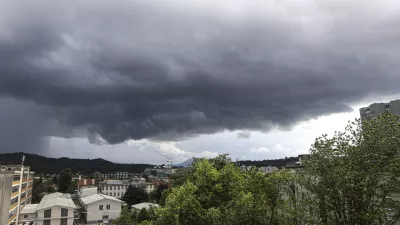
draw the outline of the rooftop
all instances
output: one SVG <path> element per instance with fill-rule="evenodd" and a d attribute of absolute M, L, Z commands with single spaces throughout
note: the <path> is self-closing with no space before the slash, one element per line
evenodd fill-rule
<path fill-rule="evenodd" d="M 94 194 L 93 194 L 85 196 L 81 198 L 81 201 L 86 205 L 102 200 L 108 200 L 120 202 L 124 203 L 124 202 L 114 197 L 109 196 L 101 194 L 96 194 L 98 193 Z"/>
<path fill-rule="evenodd" d="M 23 214 L 28 214 L 35 213 L 37 208 L 39 204 L 27 204 L 21 211 L 20 213 Z"/>
<path fill-rule="evenodd" d="M 123 180 L 108 180 L 104 181 L 104 184 L 111 185 L 125 185 L 129 184 L 129 181 Z"/>
<path fill-rule="evenodd" d="M 159 204 L 144 202 L 145 203 L 141 203 L 130 206 L 133 208 L 140 210 L 144 208 L 147 210 L 151 207 L 159 207 Z"/>
<path fill-rule="evenodd" d="M 38 205 L 36 209 L 39 210 L 41 210 L 49 208 L 55 206 L 59 206 L 69 208 L 77 208 L 72 199 L 71 198 L 70 194 L 66 194 L 58 192 L 50 194 L 44 196 Z"/>

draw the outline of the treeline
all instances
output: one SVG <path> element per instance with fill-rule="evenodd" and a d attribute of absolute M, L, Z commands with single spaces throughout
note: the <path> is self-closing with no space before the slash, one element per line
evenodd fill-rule
<path fill-rule="evenodd" d="M 284 157 L 286 158 L 276 159 L 260 160 L 258 161 L 244 160 L 237 162 L 237 165 L 240 166 L 244 165 L 247 166 L 266 167 L 269 166 L 281 168 L 285 166 L 288 163 L 294 162 L 298 162 L 300 158 L 296 157 Z"/>
<path fill-rule="evenodd" d="M 0 165 L 3 164 L 7 165 L 12 164 L 21 164 L 22 155 L 26 156 L 24 165 L 30 166 L 32 170 L 37 174 L 57 174 L 66 168 L 70 168 L 73 173 L 90 174 L 97 171 L 102 173 L 119 172 L 142 173 L 145 169 L 150 167 L 154 167 L 154 165 L 148 164 L 124 164 L 114 163 L 100 158 L 96 159 L 73 159 L 64 157 L 62 158 L 50 158 L 33 154 L 18 152 L 20 153 L 8 153 L 0 154 Z"/>

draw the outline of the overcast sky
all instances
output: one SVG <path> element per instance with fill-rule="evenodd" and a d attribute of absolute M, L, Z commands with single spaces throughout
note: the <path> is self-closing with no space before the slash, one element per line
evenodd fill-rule
<path fill-rule="evenodd" d="M 130 162 L 163 163 L 167 160 L 182 161 L 191 157 L 211 157 L 228 152 L 233 158 L 250 159 L 276 158 L 306 153 L 317 136 L 343 129 L 347 121 L 359 117 L 358 108 L 374 102 L 389 101 L 400 97 L 400 28 L 400 2 L 395 0 L 356 0 L 352 1 L 336 0 L 313 1 L 309 0 L 194 0 L 142 1 L 136 0 L 28 1 L 0 1 L 0 152 L 27 152 L 56 157 L 96 158 L 100 157 L 111 161 Z"/>

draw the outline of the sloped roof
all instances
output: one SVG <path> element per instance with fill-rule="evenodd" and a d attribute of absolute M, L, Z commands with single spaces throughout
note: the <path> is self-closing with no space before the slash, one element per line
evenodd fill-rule
<path fill-rule="evenodd" d="M 142 203 L 137 204 L 130 206 L 133 208 L 137 208 L 135 209 L 141 210 L 143 208 L 147 209 L 146 210 L 150 208 L 151 207 L 159 207 L 159 204 L 144 202 Z"/>
<path fill-rule="evenodd" d="M 77 208 L 70 196 L 70 194 L 66 194 L 58 192 L 50 194 L 44 196 L 38 205 L 36 209 L 37 210 L 41 210 L 49 208 L 55 206 L 59 206 L 67 208 Z"/>
<path fill-rule="evenodd" d="M 24 206 L 20 213 L 21 214 L 26 214 L 35 213 L 37 208 L 39 204 L 26 204 L 28 205 Z"/>
<path fill-rule="evenodd" d="M 95 193 L 97 194 L 93 194 L 86 196 L 82 197 L 81 200 L 85 205 L 87 205 L 98 201 L 105 200 L 117 201 L 118 202 L 124 203 L 124 202 L 114 197 L 109 196 L 101 194 L 99 194 Z"/>

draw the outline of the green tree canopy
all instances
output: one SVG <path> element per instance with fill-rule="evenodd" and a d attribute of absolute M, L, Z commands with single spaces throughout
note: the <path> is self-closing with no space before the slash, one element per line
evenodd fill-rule
<path fill-rule="evenodd" d="M 129 206 L 140 203 L 145 202 L 148 200 L 148 196 L 144 189 L 130 185 L 127 189 L 123 197 L 122 196 L 122 200 L 126 202 Z"/>
<path fill-rule="evenodd" d="M 166 199 L 165 207 L 157 210 L 158 214 L 158 218 L 154 224 L 162 224 L 181 225 L 185 224 L 202 225 L 224 224 L 229 225 L 250 224 L 254 225 L 269 224 L 288 224 L 293 218 L 285 215 L 288 213 L 293 213 L 295 206 L 289 207 L 292 192 L 290 186 L 294 181 L 294 177 L 289 171 L 283 170 L 275 172 L 271 174 L 264 174 L 255 170 L 248 172 L 241 171 L 236 165 L 232 163 L 227 155 L 222 155 L 214 159 L 209 160 L 205 159 L 195 161 L 192 166 L 192 172 L 184 184 L 173 189 Z"/>
<path fill-rule="evenodd" d="M 59 175 L 58 184 L 58 191 L 63 193 L 67 193 L 71 186 L 72 182 L 72 174 L 71 169 L 67 168 L 68 169 L 64 169 Z"/>
<path fill-rule="evenodd" d="M 306 163 L 306 171 L 309 176 L 309 181 L 305 187 L 314 194 L 319 205 L 319 214 L 323 223 L 328 224 L 359 225 L 368 224 L 393 224 L 394 220 L 400 219 L 400 201 L 394 199 L 400 194 L 400 159 L 398 154 L 400 139 L 400 130 L 399 117 L 385 112 L 377 118 L 362 122 L 359 120 L 349 123 L 344 132 L 338 132 L 330 139 L 326 134 L 316 140 L 311 150 L 312 157 Z"/>

